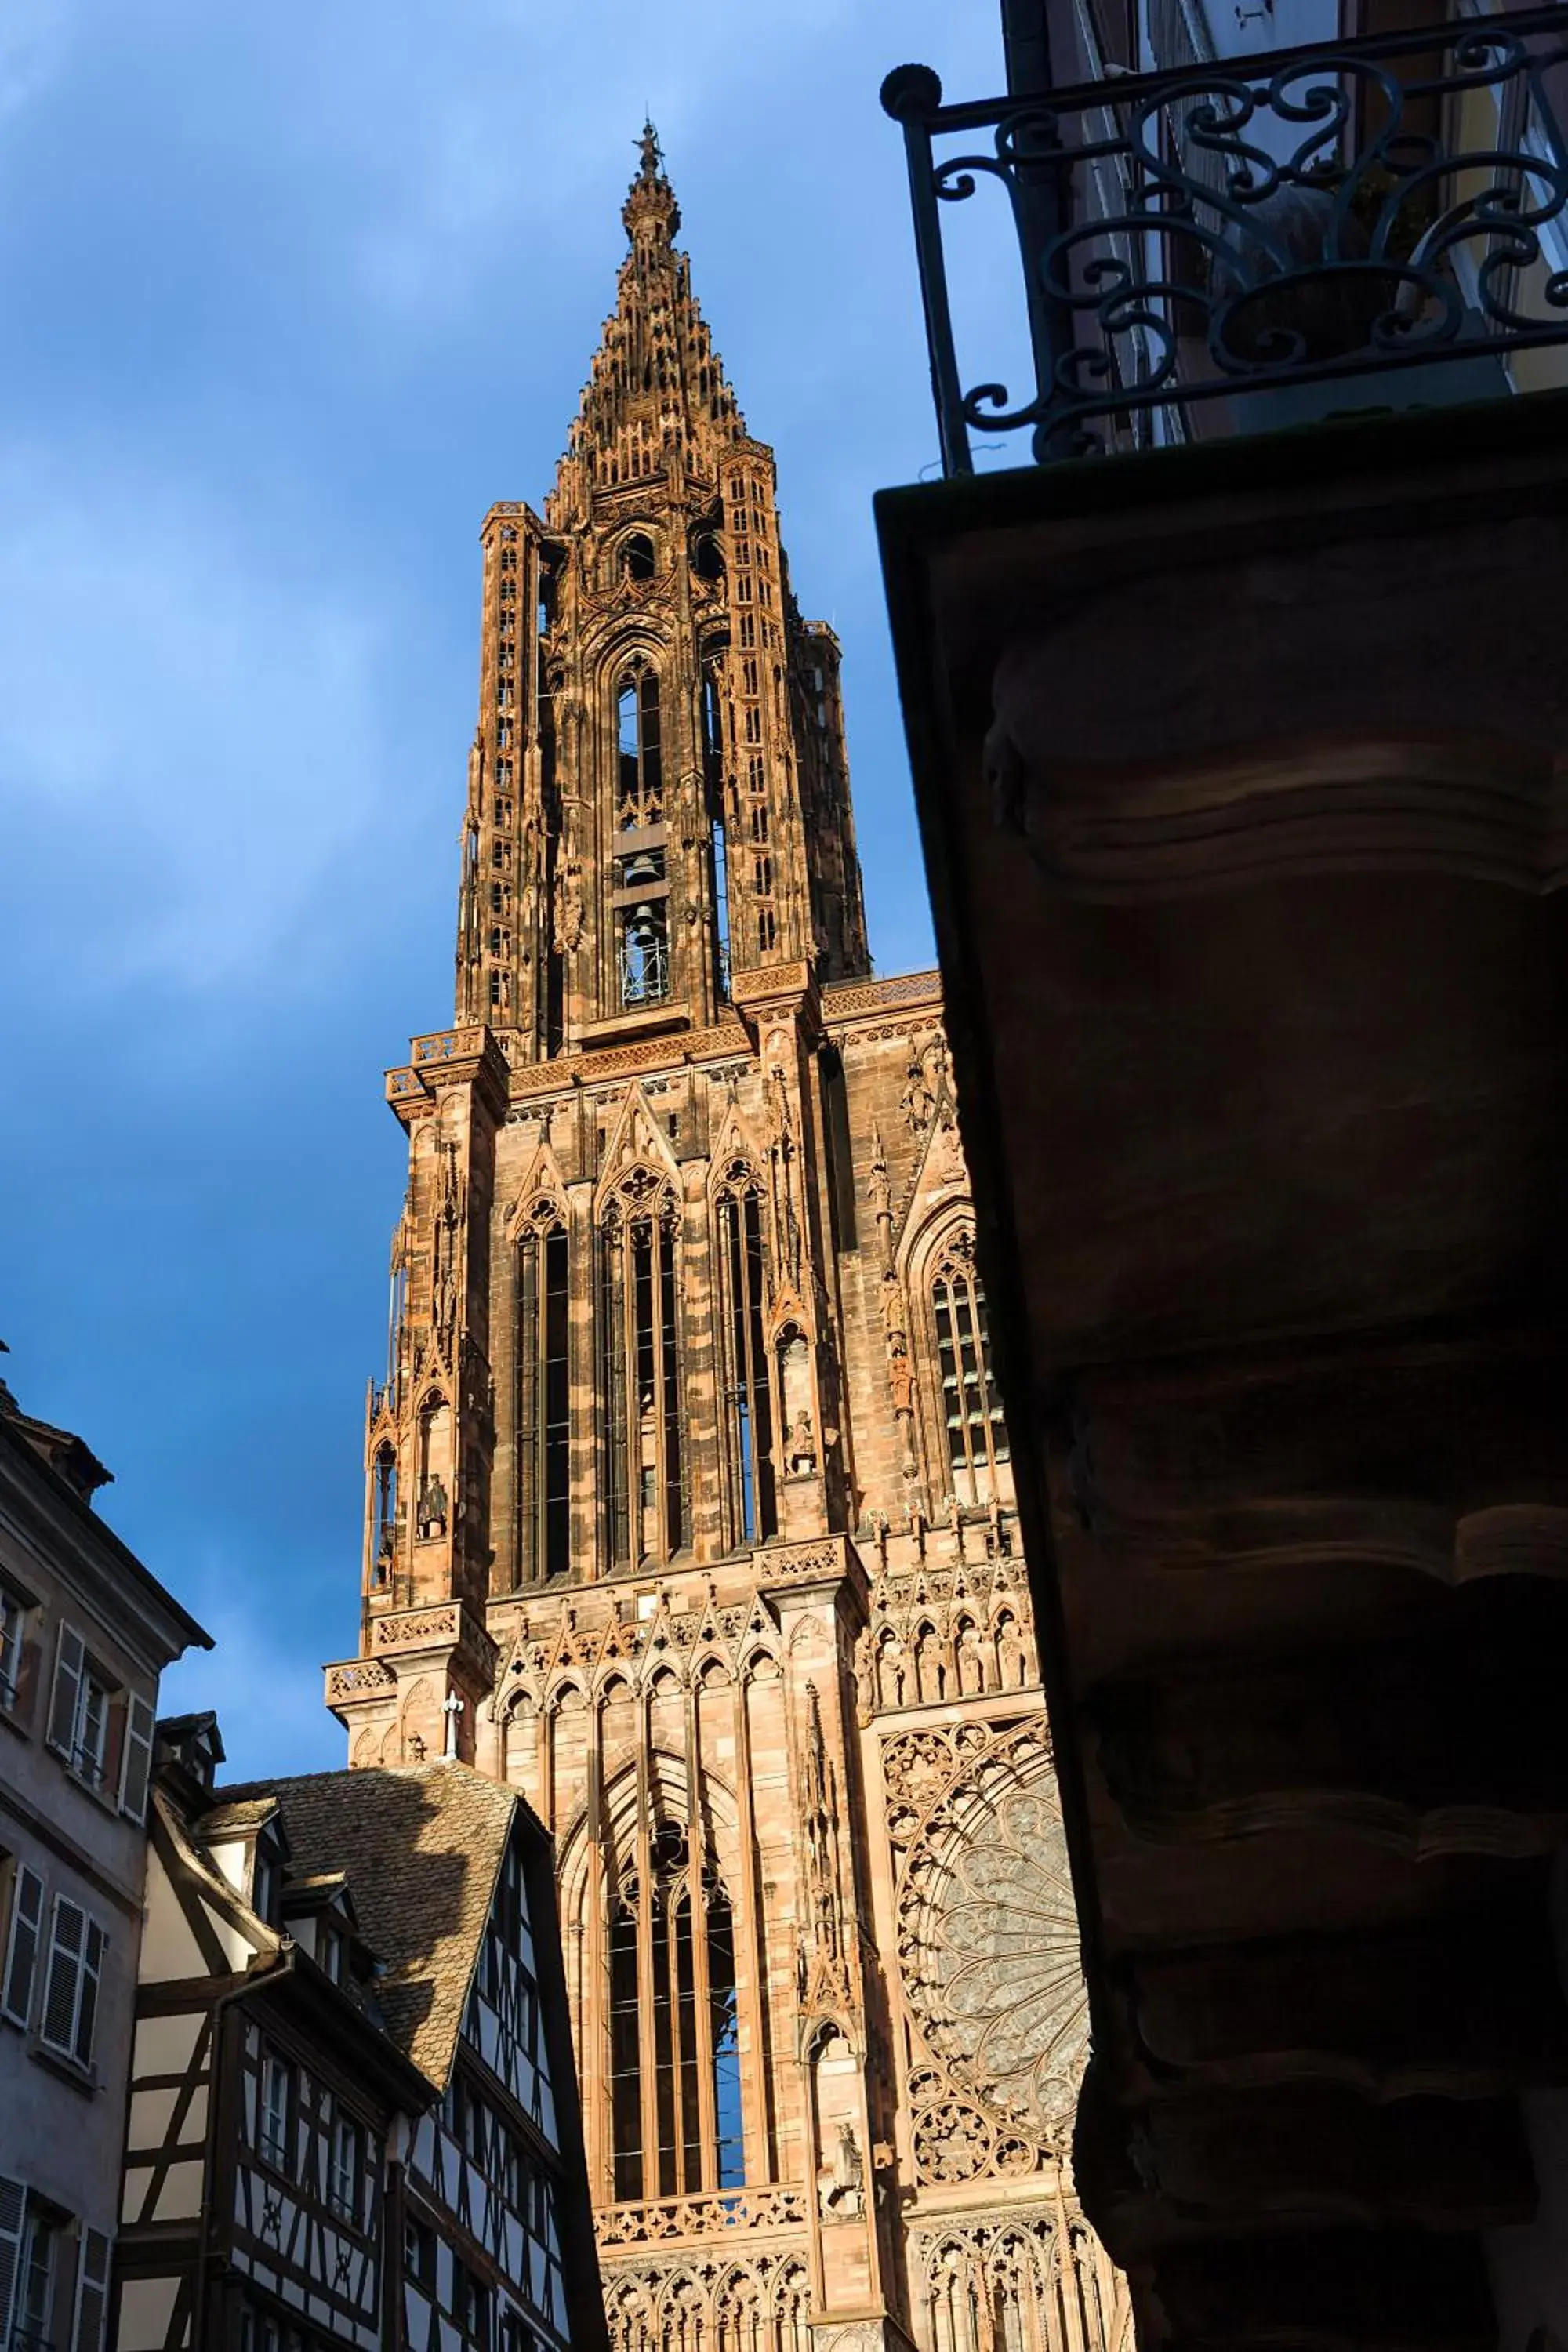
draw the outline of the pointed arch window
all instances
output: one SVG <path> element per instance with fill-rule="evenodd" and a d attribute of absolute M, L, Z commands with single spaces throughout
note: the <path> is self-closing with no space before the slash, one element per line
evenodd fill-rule
<path fill-rule="evenodd" d="M 730 1538 L 733 1545 L 767 1540 L 778 1532 L 773 1456 L 773 1402 L 765 1337 L 766 1262 L 760 1184 L 753 1172 L 742 1163 L 729 1171 L 718 1205 L 721 1282 L 723 1297 Z"/>
<path fill-rule="evenodd" d="M 621 541 L 619 551 L 619 571 L 623 579 L 638 583 L 651 582 L 655 577 L 657 566 L 656 551 L 652 538 L 647 532 L 633 532 Z"/>
<path fill-rule="evenodd" d="M 931 1278 L 931 1299 L 936 1330 L 942 1415 L 951 1489 L 960 1502 L 973 1505 L 988 1501 L 996 1490 L 996 1469 L 1011 1457 L 1000 1397 L 993 1373 L 984 1297 L 974 1263 L 973 1233 L 965 1229 L 953 1236 L 938 1256 Z"/>
<path fill-rule="evenodd" d="M 679 1212 L 672 1192 L 645 1169 L 635 1170 L 610 1203 L 601 1229 L 598 1299 L 604 1418 L 600 1444 L 605 1549 L 612 1566 L 670 1559 L 687 1541 L 682 1449 L 677 1252 Z"/>
<path fill-rule="evenodd" d="M 570 1265 L 568 1235 L 560 1204 L 550 1199 L 538 1203 L 519 1239 L 517 1265 L 517 1574 L 519 1581 L 564 1575 L 570 1566 Z"/>
<path fill-rule="evenodd" d="M 635 656 L 617 683 L 616 691 L 617 743 L 617 796 L 620 829 L 632 831 L 664 822 L 659 688 L 657 671 L 645 656 Z"/>
<path fill-rule="evenodd" d="M 373 1589 L 382 1589 L 390 1581 L 396 1546 L 398 1507 L 396 1451 L 391 1442 L 384 1442 L 376 1450 L 373 1465 L 373 1528 L 371 1581 Z"/>
<path fill-rule="evenodd" d="M 720 996 L 728 999 L 731 967 L 728 835 L 725 823 L 724 707 L 719 663 L 715 657 L 703 666 L 701 706 L 705 788 L 710 824 L 710 874 L 715 924 L 714 947 L 717 986 Z"/>
<path fill-rule="evenodd" d="M 728 1894 L 715 1869 L 693 1861 L 686 1832 L 668 1825 L 653 1833 L 645 1858 L 618 1871 L 609 1929 L 611 2137 L 614 2198 L 618 2202 L 739 2187 L 744 2178 L 738 2040 L 734 1921 Z"/>

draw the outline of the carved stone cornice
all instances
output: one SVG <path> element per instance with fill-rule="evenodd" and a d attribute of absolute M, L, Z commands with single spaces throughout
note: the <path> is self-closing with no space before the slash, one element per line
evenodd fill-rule
<path fill-rule="evenodd" d="M 497 1035 L 485 1024 L 471 1024 L 412 1039 L 409 1064 L 387 1072 L 385 1096 L 405 1128 L 429 1105 L 440 1084 L 465 1083 L 472 1085 L 495 1118 L 504 1114 L 508 1084 L 508 1062 Z"/>
<path fill-rule="evenodd" d="M 768 1016 L 797 1014 L 810 1035 L 816 1035 L 821 1029 L 821 1003 L 815 974 L 810 964 L 805 960 L 735 971 L 731 980 L 731 997 L 748 1026 L 755 1029 Z"/>
<path fill-rule="evenodd" d="M 341 1715 L 343 1710 L 373 1705 L 379 1707 L 390 1694 L 395 1694 L 399 1682 L 395 1669 L 378 1659 L 363 1657 L 328 1664 L 324 1669 L 324 1695 L 327 1706 Z"/>
<path fill-rule="evenodd" d="M 754 1556 L 760 1591 L 766 1597 L 774 1597 L 782 1607 L 797 1606 L 807 1591 L 844 1591 L 857 1628 L 865 1622 L 869 1604 L 869 1580 L 852 1539 L 843 1534 L 832 1534 L 804 1542 L 766 1547 Z"/>
<path fill-rule="evenodd" d="M 514 1103 L 549 1094 L 568 1095 L 576 1088 L 601 1084 L 646 1069 L 665 1070 L 689 1064 L 729 1058 L 749 1053 L 749 1041 L 743 1024 L 732 1016 L 710 1028 L 659 1035 L 604 1049 L 588 1051 L 513 1067 L 510 1079 L 510 1097 Z"/>
<path fill-rule="evenodd" d="M 465 1602 L 457 1599 L 424 1604 L 381 1615 L 374 1620 L 370 1637 L 372 1658 L 328 1669 L 329 1675 L 341 1674 L 395 1656 L 402 1659 L 434 1652 L 455 1651 L 462 1652 L 487 1683 L 493 1678 L 498 1660 L 497 1645 Z"/>
<path fill-rule="evenodd" d="M 940 1014 L 942 1000 L 941 975 L 935 969 L 877 979 L 831 984 L 822 992 L 822 1021 L 832 1031 L 840 1024 L 897 1009 L 929 1005 L 934 1013 Z"/>

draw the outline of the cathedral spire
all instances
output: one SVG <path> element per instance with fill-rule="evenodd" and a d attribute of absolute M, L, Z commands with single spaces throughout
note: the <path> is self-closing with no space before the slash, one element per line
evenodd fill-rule
<path fill-rule="evenodd" d="M 832 631 L 802 618 L 790 589 L 771 450 L 751 438 L 694 296 L 689 258 L 672 240 L 680 218 L 656 130 L 645 121 L 623 216 L 628 240 L 605 328 L 542 519 L 518 502 L 494 508 L 484 523 L 485 593 L 479 721 L 469 763 L 457 960 L 457 1017 L 511 1034 L 514 1060 L 548 1060 L 625 1033 L 712 1025 L 763 967 L 808 968 L 820 982 L 861 974 L 868 963 Z"/>
<path fill-rule="evenodd" d="M 648 120 L 638 140 L 639 166 L 621 212 L 630 247 L 618 273 L 616 307 L 605 326 L 545 515 L 552 530 L 571 529 L 593 496 L 671 468 L 713 479 L 721 450 L 747 436 L 745 423 L 693 293 L 689 259 L 673 242 L 681 218 L 656 131 Z"/>

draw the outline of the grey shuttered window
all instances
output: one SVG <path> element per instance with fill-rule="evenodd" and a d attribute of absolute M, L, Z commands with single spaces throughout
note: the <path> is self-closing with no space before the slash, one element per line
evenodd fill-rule
<path fill-rule="evenodd" d="M 107 2234 L 84 2227 L 81 2235 L 81 2248 L 71 2352 L 101 2352 L 108 2295 L 110 2242 Z"/>
<path fill-rule="evenodd" d="M 44 1916 L 44 1883 L 38 1874 L 21 1864 L 15 1871 L 4 1956 L 4 1975 L 0 1986 L 0 2011 L 26 2029 L 30 2021 Z"/>
<path fill-rule="evenodd" d="M 26 2210 L 26 2191 L 22 2182 L 0 2175 L 0 2352 L 5 2352 L 10 2342 L 20 2264 Z"/>
<path fill-rule="evenodd" d="M 120 1797 L 121 1811 L 138 1822 L 145 1818 L 153 1755 L 154 1709 L 144 1701 L 133 1696 L 128 1698 Z"/>
<path fill-rule="evenodd" d="M 45 2043 L 85 2066 L 90 2063 L 100 1979 L 107 1939 L 102 1930 L 81 1907 L 64 1895 L 56 1900 L 40 2033 Z"/>
<path fill-rule="evenodd" d="M 55 1674 L 51 1696 L 47 1731 L 47 1744 L 69 1758 L 76 1739 L 79 1700 L 85 1663 L 85 1645 L 80 1636 L 64 1623 L 58 1630 Z"/>

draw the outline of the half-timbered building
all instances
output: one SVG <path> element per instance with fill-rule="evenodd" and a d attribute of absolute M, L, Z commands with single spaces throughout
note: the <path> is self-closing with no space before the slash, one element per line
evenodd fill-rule
<path fill-rule="evenodd" d="M 327 1773 L 279 1784 L 298 1864 L 310 1869 L 346 1866 L 366 1936 L 382 1966 L 376 1991 L 388 2031 L 436 2092 L 415 2119 L 399 2168 L 402 2339 L 412 2352 L 559 2352 L 603 2344 L 604 2329 L 548 1838 L 526 1805 L 512 1793 L 453 1759 L 395 1770 Z"/>
<path fill-rule="evenodd" d="M 297 1864 L 281 1791 L 215 1794 L 212 1777 L 224 1751 L 210 1715 L 161 1725 L 114 2300 L 117 2352 L 177 2352 L 198 2345 L 246 2352 L 306 2352 L 327 2342 L 374 2352 L 389 2338 L 396 2287 L 386 2260 L 392 2154 L 435 2091 L 388 2031 L 377 2007 L 375 1961 L 361 1936 L 346 1874 Z"/>
<path fill-rule="evenodd" d="M 212 1785 L 222 1748 L 209 1716 L 162 1727 L 115 2310 L 115 2352 L 310 2352 L 330 2344 L 362 2352 L 574 2352 L 604 2334 L 554 1917 L 549 1845 L 523 1805 L 455 1761 L 374 1775 L 329 1774 L 224 1790 Z"/>

